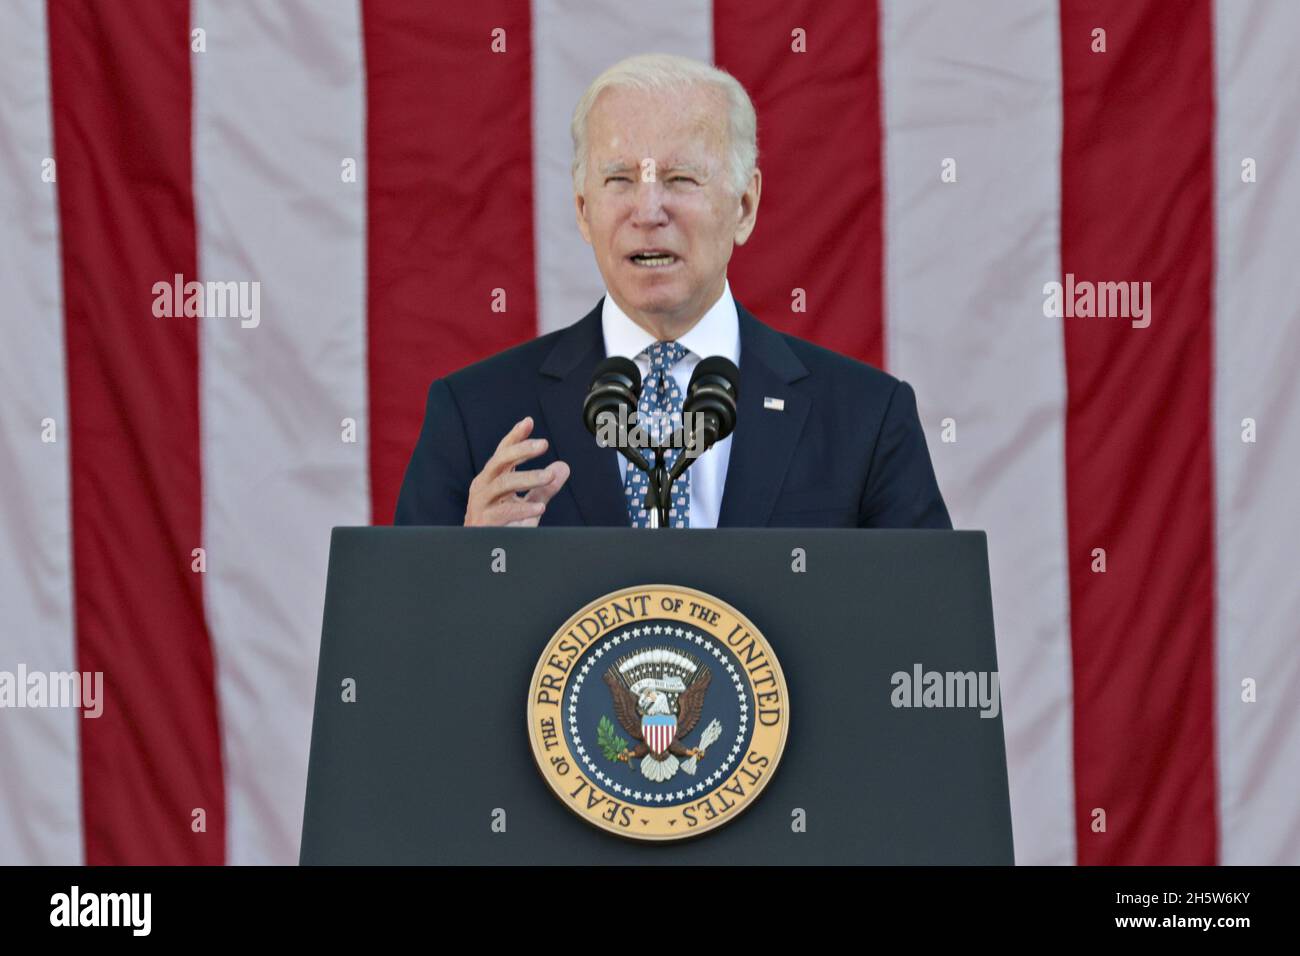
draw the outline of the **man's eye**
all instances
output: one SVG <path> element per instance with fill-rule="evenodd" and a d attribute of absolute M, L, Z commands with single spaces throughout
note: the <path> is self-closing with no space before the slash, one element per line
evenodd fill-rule
<path fill-rule="evenodd" d="M 680 176 L 674 176 L 669 179 L 670 182 L 684 182 L 695 183 L 696 181 L 690 177 Z"/>
<path fill-rule="evenodd" d="M 621 182 L 626 182 L 630 181 L 628 177 L 622 176 L 617 176 L 615 177 L 607 177 L 606 184 L 616 181 Z"/>

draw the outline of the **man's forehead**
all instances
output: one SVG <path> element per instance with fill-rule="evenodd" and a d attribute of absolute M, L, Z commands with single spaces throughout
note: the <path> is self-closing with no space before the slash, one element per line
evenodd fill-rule
<path fill-rule="evenodd" d="M 591 166 L 602 175 L 634 173 L 640 170 L 647 159 L 653 161 L 657 176 L 681 171 L 707 180 L 720 165 L 726 142 L 724 102 L 712 90 L 696 89 L 681 93 L 655 94 L 644 91 L 614 88 L 601 93 L 593 109 L 588 150 Z"/>
<path fill-rule="evenodd" d="M 659 168 L 706 168 L 723 145 L 720 137 L 700 135 L 673 136 L 667 141 L 659 141 L 656 137 L 624 132 L 613 132 L 606 137 L 593 139 L 591 147 L 593 159 L 602 167 L 615 164 L 638 165 L 646 159 L 653 159 Z"/>
<path fill-rule="evenodd" d="M 698 95 L 615 89 L 603 92 L 598 98 L 590 113 L 589 126 L 594 143 L 614 151 L 621 147 L 644 150 L 649 146 L 637 144 L 651 143 L 670 150 L 698 148 L 726 135 L 725 103 L 705 90 Z M 623 98 L 625 93 L 632 99 Z"/>

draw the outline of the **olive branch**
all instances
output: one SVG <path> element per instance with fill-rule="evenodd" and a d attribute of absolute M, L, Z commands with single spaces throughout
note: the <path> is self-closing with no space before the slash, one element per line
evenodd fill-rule
<path fill-rule="evenodd" d="M 618 759 L 619 755 L 627 750 L 627 741 L 618 736 L 615 724 L 606 716 L 602 716 L 598 722 L 596 736 L 597 744 L 606 759 L 613 761 Z"/>

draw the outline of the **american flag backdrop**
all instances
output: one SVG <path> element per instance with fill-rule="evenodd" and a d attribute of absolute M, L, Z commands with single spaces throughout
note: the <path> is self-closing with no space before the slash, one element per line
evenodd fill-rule
<path fill-rule="evenodd" d="M 957 527 L 987 529 L 1017 861 L 1054 864 L 1300 863 L 1300 3 L 1289 0 L 717 0 L 0 0 L 0 671 L 104 672 L 103 716 L 55 707 L 0 709 L 0 863 L 295 863 L 298 852 L 329 534 L 332 526 L 388 522 L 433 378 L 586 314 L 604 287 L 574 222 L 569 119 L 582 90 L 604 67 L 633 52 L 667 51 L 717 63 L 747 86 L 758 110 L 763 195 L 754 238 L 734 255 L 727 275 L 738 300 L 767 323 L 883 367 L 913 384 L 940 484 Z M 156 284 L 186 281 L 256 284 L 260 318 L 158 316 Z M 1050 312 L 1045 285 L 1149 281 L 1149 322 Z"/>

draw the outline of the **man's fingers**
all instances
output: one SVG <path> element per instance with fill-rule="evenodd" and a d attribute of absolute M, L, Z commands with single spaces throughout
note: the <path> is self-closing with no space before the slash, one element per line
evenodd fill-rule
<path fill-rule="evenodd" d="M 503 495 L 528 491 L 547 484 L 553 480 L 555 463 L 543 469 L 513 470 L 502 474 L 492 481 L 487 489 L 488 500 L 492 502 Z"/>
<path fill-rule="evenodd" d="M 507 522 L 507 527 L 537 527 L 540 522 L 540 515 L 529 518 Z"/>
<path fill-rule="evenodd" d="M 537 526 L 548 502 L 567 480 L 570 470 L 567 464 L 558 461 L 543 469 L 536 468 L 517 470 L 516 466 L 543 454 L 549 446 L 547 440 L 530 438 L 535 423 L 529 415 L 513 426 L 500 441 L 494 453 L 471 484 L 465 520 L 466 525 L 519 526 Z"/>
<path fill-rule="evenodd" d="M 553 496 L 562 488 L 570 473 L 570 467 L 565 462 L 556 462 L 544 469 L 521 474 L 534 475 L 544 478 L 549 475 L 550 479 L 536 485 L 523 497 L 514 497 L 512 502 L 522 502 L 536 509 L 524 517 L 506 521 L 507 526 L 524 527 L 537 527 L 547 505 Z"/>
<path fill-rule="evenodd" d="M 498 450 L 485 465 L 482 474 L 489 481 L 495 480 L 499 475 L 510 471 L 519 464 L 543 454 L 549 445 L 546 439 L 527 439 Z"/>
<path fill-rule="evenodd" d="M 526 496 L 526 500 L 547 503 L 563 486 L 570 474 L 570 469 L 567 463 L 561 461 L 553 463 L 541 471 L 550 473 L 550 480 L 531 489 Z"/>
<path fill-rule="evenodd" d="M 514 425 L 499 442 L 496 450 L 497 454 L 507 447 L 525 438 L 531 433 L 534 423 L 531 416 L 527 416 Z"/>
<path fill-rule="evenodd" d="M 530 519 L 539 519 L 545 508 L 545 502 L 532 502 L 525 499 L 516 497 L 492 505 L 484 511 L 485 524 L 495 526 L 507 525 L 524 522 Z"/>

